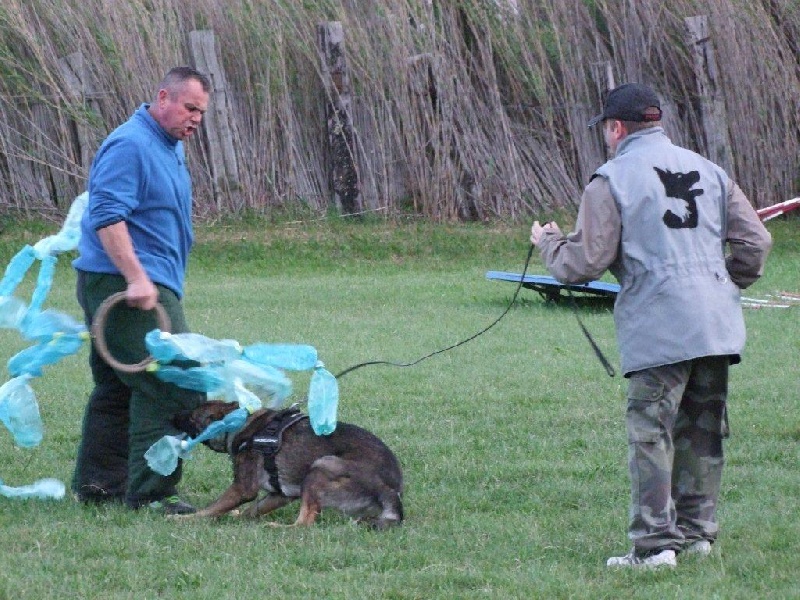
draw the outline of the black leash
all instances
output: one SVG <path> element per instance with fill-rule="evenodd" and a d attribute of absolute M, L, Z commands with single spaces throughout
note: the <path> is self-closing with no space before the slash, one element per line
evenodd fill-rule
<path fill-rule="evenodd" d="M 413 366 L 431 357 L 449 350 L 453 349 L 470 341 L 481 335 L 496 325 L 509 311 L 515 302 L 523 283 L 523 282 L 534 248 L 531 244 L 524 266 L 520 281 L 508 306 L 502 314 L 493 322 L 482 330 L 466 339 L 445 348 L 438 350 L 409 363 L 397 363 L 389 361 L 369 361 L 357 364 L 346 369 L 335 376 L 338 379 L 348 373 L 364 366 L 381 364 L 399 367 L 408 367 Z"/>
<path fill-rule="evenodd" d="M 365 366 L 381 364 L 398 367 L 411 367 L 429 358 L 463 345 L 488 331 L 504 318 L 514 304 L 522 286 L 535 246 L 531 243 L 525 262 L 519 283 L 509 304 L 501 315 L 493 322 L 482 330 L 459 342 L 426 355 L 412 362 L 402 363 L 380 360 L 363 362 L 352 366 L 335 375 L 337 380 L 348 373 Z M 589 341 L 596 355 L 611 377 L 615 376 L 615 371 L 603 354 L 584 325 L 579 316 L 577 306 L 571 293 L 567 288 L 576 317 L 583 332 Z"/>
<path fill-rule="evenodd" d="M 615 377 L 616 371 L 604 355 L 585 326 L 580 317 L 579 312 L 575 298 L 569 288 L 566 288 L 571 301 L 572 308 L 576 318 L 586 338 L 590 344 L 596 355 L 610 377 Z"/>

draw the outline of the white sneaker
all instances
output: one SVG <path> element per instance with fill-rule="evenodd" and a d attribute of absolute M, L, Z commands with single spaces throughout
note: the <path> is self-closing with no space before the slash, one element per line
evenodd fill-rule
<path fill-rule="evenodd" d="M 710 555 L 712 548 L 712 544 L 708 540 L 700 539 L 692 542 L 683 549 L 683 553 L 697 555 L 703 557 Z"/>
<path fill-rule="evenodd" d="M 674 550 L 663 550 L 657 553 L 649 555 L 645 557 L 637 557 L 633 549 L 627 555 L 618 557 L 612 557 L 607 560 L 607 567 L 627 567 L 650 568 L 655 568 L 663 566 L 675 567 L 677 563 L 676 558 L 676 554 Z"/>

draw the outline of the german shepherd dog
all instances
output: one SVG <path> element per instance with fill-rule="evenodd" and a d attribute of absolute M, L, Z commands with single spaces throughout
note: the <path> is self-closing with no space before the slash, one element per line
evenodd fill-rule
<path fill-rule="evenodd" d="M 230 454 L 233 464 L 233 483 L 218 499 L 205 508 L 184 517 L 216 517 L 230 512 L 243 504 L 257 499 L 260 490 L 266 490 L 267 494 L 240 513 L 248 518 L 264 515 L 299 498 L 301 502 L 300 511 L 294 525 L 312 525 L 323 508 L 333 507 L 363 523 L 378 529 L 400 524 L 403 519 L 402 495 L 403 491 L 403 477 L 400 465 L 394 454 L 379 438 L 362 428 L 339 421 L 334 432 L 327 436 L 319 436 L 314 433 L 306 416 L 293 408 L 279 411 L 264 409 L 254 412 L 240 431 L 222 435 L 204 442 L 211 450 Z M 194 438 L 212 423 L 219 420 L 238 407 L 236 403 L 209 400 L 193 411 L 184 411 L 174 416 L 173 423 L 177 428 Z"/>

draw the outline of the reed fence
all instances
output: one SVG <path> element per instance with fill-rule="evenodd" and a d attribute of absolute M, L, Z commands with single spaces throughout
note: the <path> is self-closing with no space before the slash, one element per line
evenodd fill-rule
<path fill-rule="evenodd" d="M 154 87 L 169 67 L 188 63 L 209 74 L 215 89 L 203 133 L 187 145 L 199 216 L 279 209 L 391 214 L 412 212 L 435 220 L 520 219 L 535 213 L 575 208 L 588 177 L 606 158 L 600 133 L 586 128 L 588 118 L 600 110 L 603 94 L 611 85 L 634 80 L 654 86 L 664 101 L 666 130 L 674 141 L 699 151 L 725 167 L 759 208 L 798 195 L 800 6 L 795 0 L 404 0 L 193 0 L 4 0 L 0 8 L 0 211 L 62 212 L 85 187 L 91 159 L 102 139 L 156 92 Z"/>

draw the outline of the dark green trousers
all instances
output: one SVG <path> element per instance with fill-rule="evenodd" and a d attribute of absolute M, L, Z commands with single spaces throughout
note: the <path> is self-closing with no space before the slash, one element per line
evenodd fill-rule
<path fill-rule="evenodd" d="M 72 487 L 80 499 L 90 501 L 119 500 L 134 508 L 176 493 L 176 487 L 181 477 L 181 465 L 169 476 L 160 476 L 147 466 L 144 455 L 151 445 L 165 435 L 175 435 L 179 433 L 171 424 L 172 415 L 182 410 L 193 409 L 205 400 L 205 394 L 190 391 L 162 381 L 150 373 L 129 374 L 116 371 L 101 358 L 93 344 L 90 351 L 90 364 L 94 385 L 85 410 Z M 142 311 L 120 303 L 109 314 L 105 337 L 110 353 L 123 364 L 139 363 L 147 356 L 145 334 L 158 326 L 154 311 Z M 89 327 L 101 302 L 111 295 L 128 288 L 122 276 L 77 271 L 77 296 Z M 181 303 L 175 292 L 158 285 L 159 299 L 171 320 L 171 332 L 176 333 L 188 332 Z"/>

